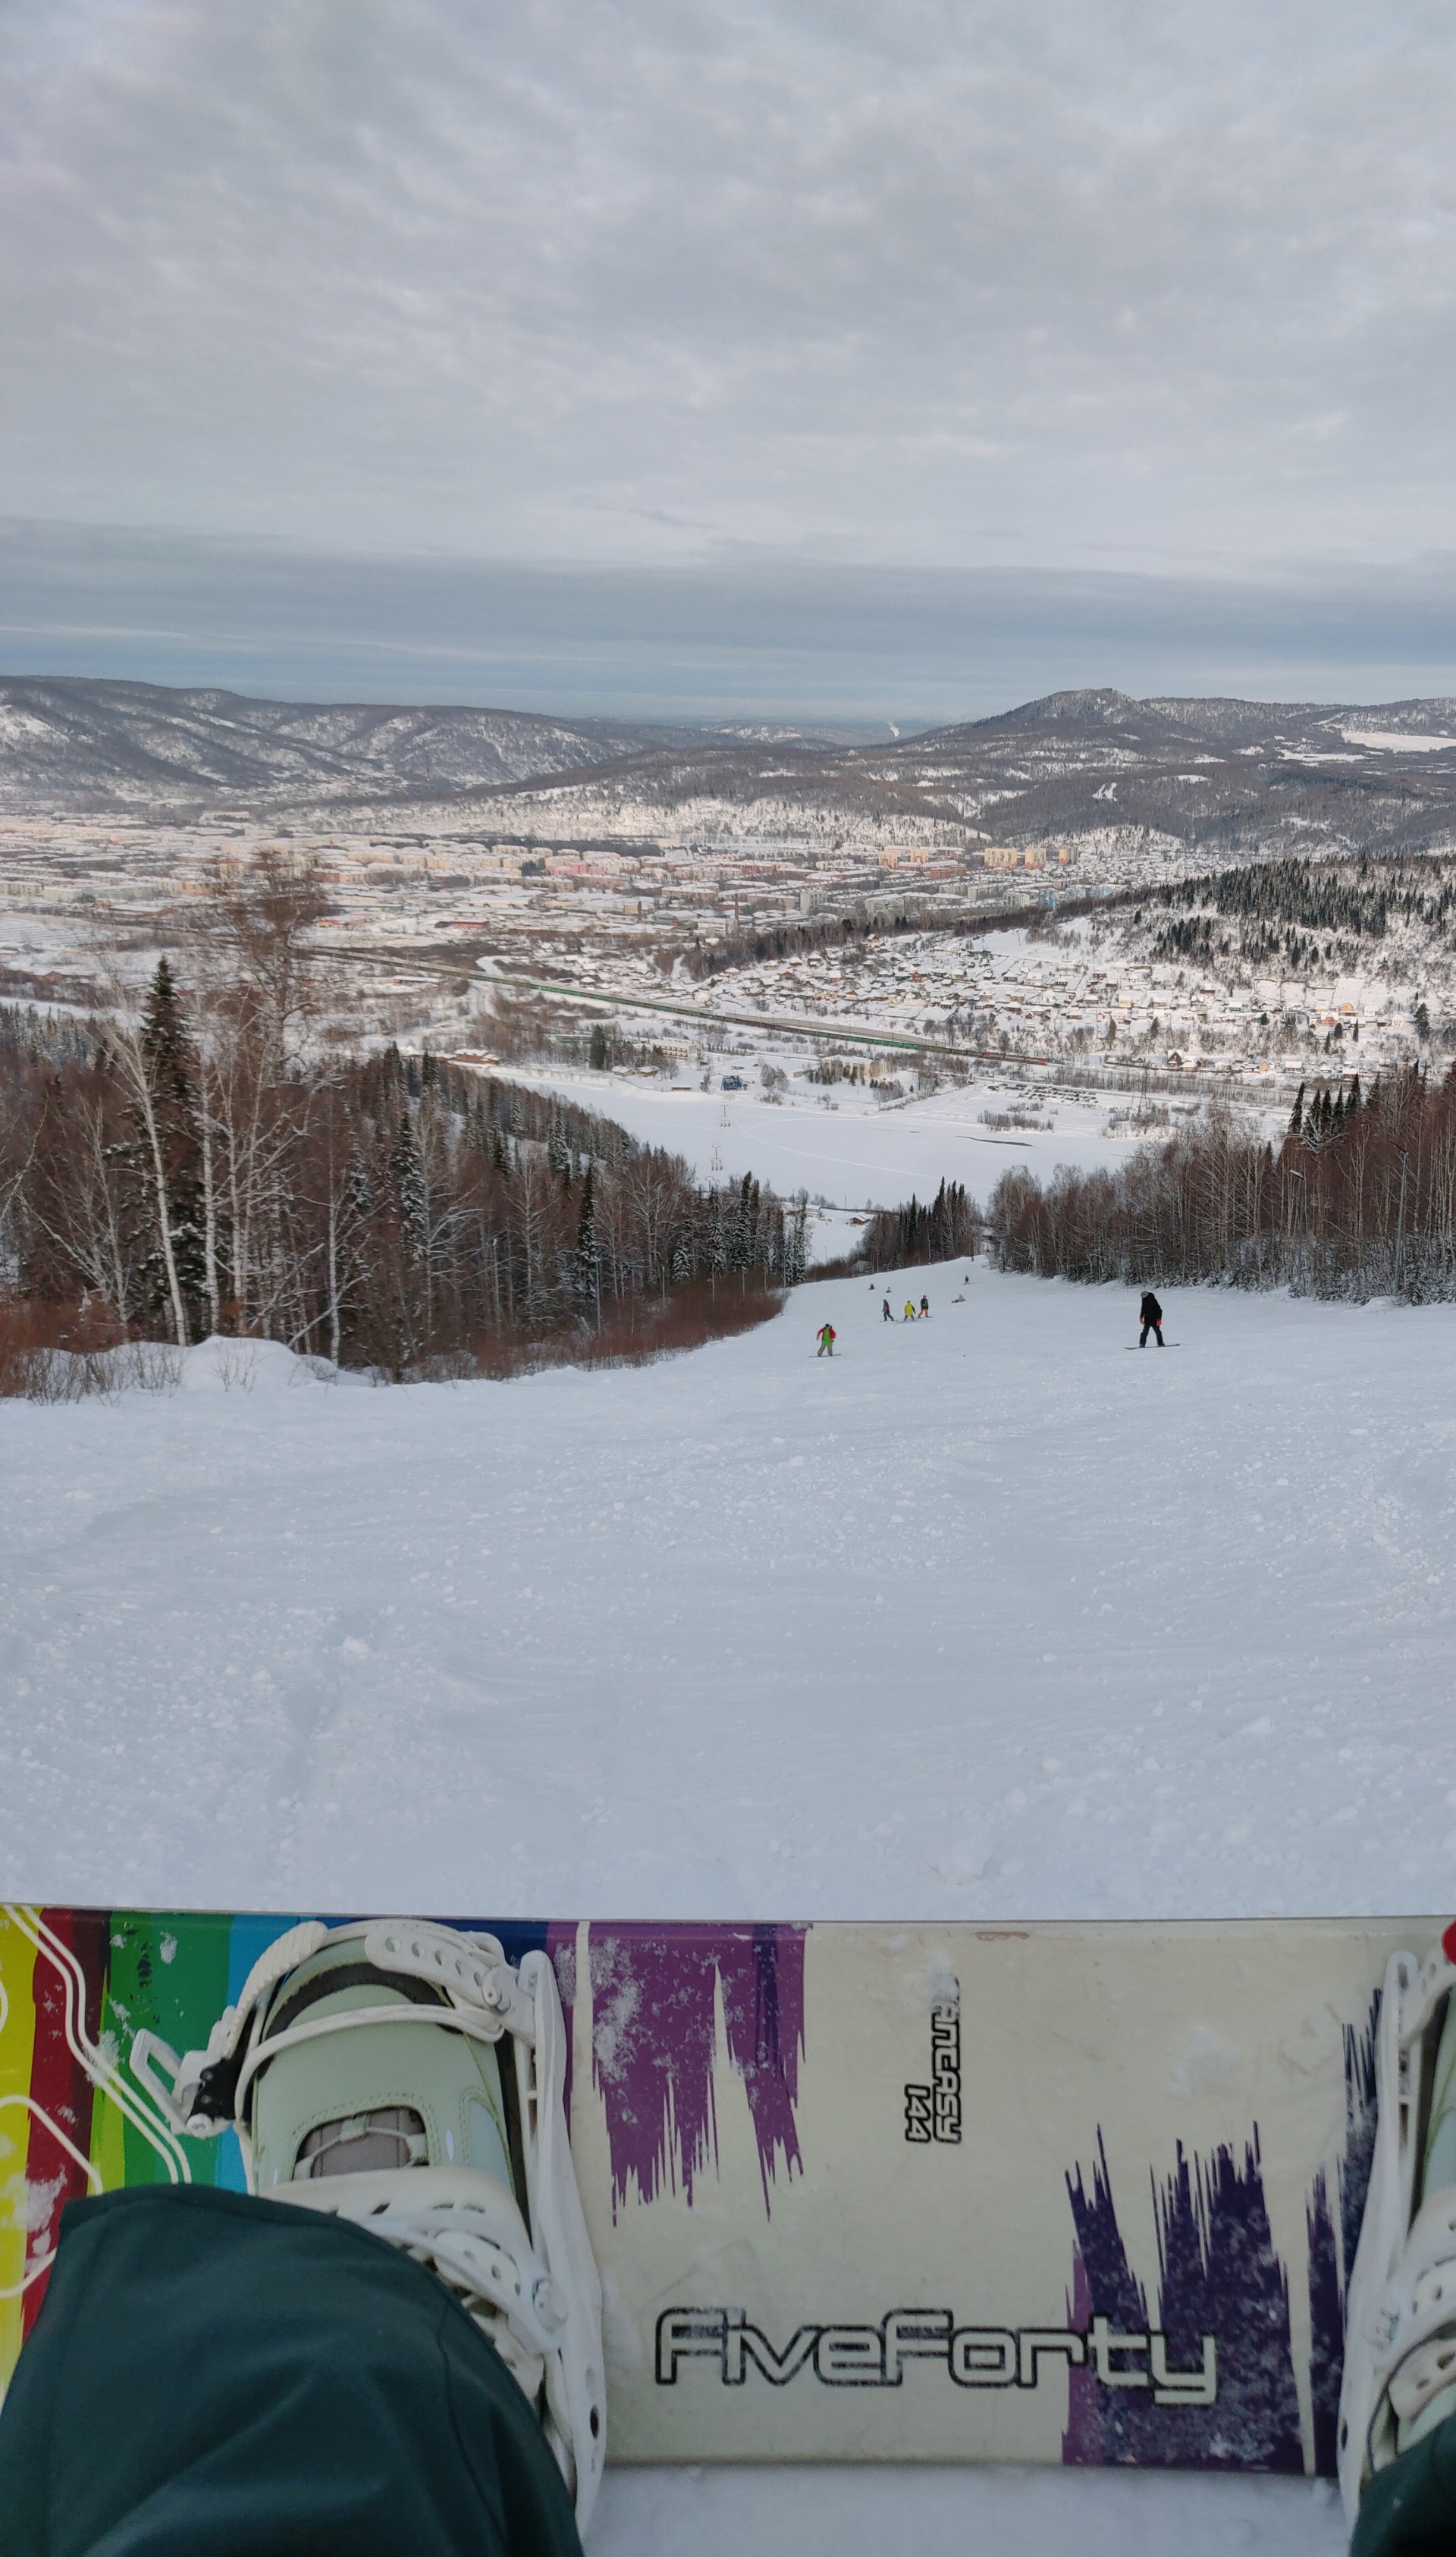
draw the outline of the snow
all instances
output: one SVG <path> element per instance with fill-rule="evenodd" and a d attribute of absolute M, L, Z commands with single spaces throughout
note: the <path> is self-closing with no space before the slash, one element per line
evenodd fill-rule
<path fill-rule="evenodd" d="M 741 2557 L 749 2548 L 765 2557 L 904 2557 L 908 2549 L 942 2548 L 951 2557 L 1164 2557 L 1175 2547 L 1181 2557 L 1343 2557 L 1346 2539 L 1333 2487 L 1289 2481 L 1005 2468 L 994 2470 L 803 2468 L 608 2471 L 588 2557 Z"/>
<path fill-rule="evenodd" d="M 356 1374 L 336 1375 L 328 1361 L 297 1357 L 281 1343 L 214 1337 L 176 1361 L 179 1388 L 189 1393 L 265 1392 L 309 1390 L 326 1381 L 332 1385 L 360 1388 L 365 1381 Z"/>
<path fill-rule="evenodd" d="M 10 1894 L 60 1900 L 676 1916 L 1176 1916 L 1441 1908 L 1456 1875 L 1456 1795 L 1447 1700 L 1456 1616 L 1456 1308 L 1352 1308 L 1212 1290 L 1165 1294 L 1170 1350 L 1135 1352 L 1135 1297 L 996 1275 L 982 1267 L 910 1272 L 888 1293 L 930 1292 L 929 1323 L 884 1325 L 878 1284 L 817 1281 L 755 1333 L 650 1368 L 401 1391 L 338 1386 L 284 1351 L 211 1344 L 187 1356 L 183 1388 L 57 1407 L 1 1404 L 0 1862 Z M 1342 2525 L 1327 2496 L 1287 2481 L 831 2472 L 613 2475 L 596 2549 L 887 2552 L 918 2531 L 996 2551 L 1229 2550 L 1335 2551 Z M 840 1334 L 833 1363 L 812 1355 L 826 1313 Z"/>
<path fill-rule="evenodd" d="M 1345 729 L 1341 733 L 1350 743 L 1368 748 L 1397 752 L 1432 752 L 1456 746 L 1456 738 L 1401 730 L 1359 730 Z"/>
<path fill-rule="evenodd" d="M 983 1202 L 1007 1166 L 1018 1162 L 1045 1179 L 1061 1161 L 1083 1168 L 1114 1167 L 1125 1158 L 1136 1140 L 1103 1135 L 1109 1110 L 1136 1106 L 1125 1094 L 1101 1092 L 1086 1098 L 993 1077 L 898 1103 L 879 1103 L 863 1087 L 844 1083 L 770 1104 L 750 1091 L 722 1093 L 720 1075 L 737 1071 L 756 1084 L 757 1058 L 716 1057 L 712 1092 L 604 1073 L 573 1072 L 533 1064 L 514 1079 L 598 1112 L 644 1142 L 684 1154 L 698 1179 L 741 1178 L 748 1170 L 787 1196 L 801 1188 L 852 1208 L 933 1198 L 942 1177 L 960 1181 Z M 981 1113 L 1003 1114 L 1014 1109 L 1053 1123 L 1049 1129 L 993 1131 L 983 1125 Z M 913 1064 L 890 1056 L 880 1062 L 913 1076 Z M 509 1068 L 490 1068 L 499 1079 L 512 1079 Z M 712 1170 L 715 1150 L 723 1168 Z"/>
<path fill-rule="evenodd" d="M 988 1916 L 1361 1911 L 1438 1905 L 1450 1891 L 1456 1813 L 1442 1705 L 1456 1618 L 1450 1548 L 1456 1416 L 1456 1308 L 1343 1307 L 1210 1289 L 1167 1298 L 1168 1351 L 1135 1352 L 1135 1298 L 995 1274 L 979 1265 L 809 1285 L 759 1331 L 651 1368 L 390 1390 L 330 1387 L 279 1347 L 211 1344 L 186 1357 L 186 1389 L 58 1407 L 1 1406 L 8 1709 L 1 1749 L 0 1857 L 12 1888 L 53 1897 L 273 1905 L 462 1905 L 609 1915 Z M 929 1323 L 884 1325 L 879 1302 L 925 1291 Z M 840 1334 L 832 1363 L 812 1353 L 826 1313 Z"/>

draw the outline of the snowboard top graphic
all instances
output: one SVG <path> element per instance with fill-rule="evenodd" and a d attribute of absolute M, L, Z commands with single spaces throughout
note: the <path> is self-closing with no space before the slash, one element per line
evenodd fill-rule
<path fill-rule="evenodd" d="M 604 2292 L 610 2456 L 622 2461 L 1006 2460 L 1334 2474 L 1345 2277 L 1353 2260 L 1374 2136 L 1373 2025 L 1389 1953 L 1428 1951 L 1442 1922 L 1423 1920 L 982 1925 L 447 1921 L 552 1958 L 569 2024 L 571 2144 Z M 138 2032 L 196 2049 L 263 1951 L 298 1916 L 13 1907 L 0 1912 L 0 2386 L 39 2310 L 66 2201 L 86 2193 L 166 2180 L 243 2186 L 235 2135 L 199 2142 L 173 2130 L 129 2065 Z"/>

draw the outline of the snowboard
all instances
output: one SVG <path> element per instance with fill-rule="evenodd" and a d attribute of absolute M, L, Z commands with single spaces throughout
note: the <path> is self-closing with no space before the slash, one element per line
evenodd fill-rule
<path fill-rule="evenodd" d="M 1334 2474 L 1344 2285 L 1353 2258 L 1375 2131 L 1373 2032 L 1388 1955 L 1430 1949 L 1439 1920 L 981 1925 L 506 1922 L 451 1919 L 497 1936 L 511 1961 L 539 1947 L 553 1959 L 569 2024 L 571 2144 L 604 2294 L 610 2456 L 617 2461 L 1016 2461 Z M 235 2135 L 202 2142 L 173 2132 L 128 2064 L 144 2027 L 180 2051 L 200 2045 L 256 1958 L 298 1916 L 14 1907 L 0 1915 L 0 2385 L 40 2308 L 63 2206 L 72 2195 L 165 2180 L 243 2186 Z"/>

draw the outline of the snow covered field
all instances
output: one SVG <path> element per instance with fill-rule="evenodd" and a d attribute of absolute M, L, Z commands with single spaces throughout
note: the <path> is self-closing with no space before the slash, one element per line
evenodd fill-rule
<path fill-rule="evenodd" d="M 777 1104 L 759 1097 L 756 1058 L 715 1057 L 712 1092 L 617 1074 L 558 1070 L 532 1062 L 529 1068 L 491 1067 L 492 1074 L 575 1102 L 620 1124 L 642 1141 L 684 1155 L 700 1181 L 752 1173 L 786 1196 L 803 1187 L 846 1208 L 899 1205 L 912 1195 L 932 1199 L 942 1177 L 960 1181 L 983 1203 L 1006 1167 L 1019 1162 L 1044 1180 L 1060 1161 L 1085 1169 L 1120 1165 L 1137 1141 L 1132 1135 L 1104 1135 L 1110 1113 L 1135 1108 L 1135 1100 L 1118 1092 L 1084 1097 L 995 1078 L 885 1106 L 863 1087 L 841 1083 L 824 1093 L 792 1092 Z M 1052 1123 L 1050 1128 L 992 1130 L 981 1118 L 1017 1110 Z M 722 1073 L 743 1073 L 751 1089 L 724 1094 L 718 1087 Z M 832 1251 L 847 1249 L 847 1237 L 834 1235 Z"/>
<path fill-rule="evenodd" d="M 1135 1354 L 1132 1298 L 988 1273 L 914 1272 L 933 1320 L 887 1327 L 866 1281 L 818 1282 L 756 1333 L 651 1369 L 390 1391 L 320 1383 L 281 1352 L 192 1352 L 182 1391 L 61 1408 L 1 1405 L 0 1858 L 8 1893 L 56 1899 L 695 1916 L 1167 1915 L 1435 1909 L 1456 1900 L 1456 1775 L 1450 1744 L 1450 1665 L 1456 1628 L 1456 1308 L 1359 1309 L 1199 1290 L 1168 1300 L 1170 1351 Z M 1337 2550 L 1342 2526 L 1325 2492 L 1274 2482 L 925 2473 L 908 2480 L 823 2473 L 614 2476 L 596 2545 L 603 2552 L 886 2552 L 918 2534 L 996 2552 Z M 833 1364 L 812 1355 L 826 1313 L 841 1335 Z"/>

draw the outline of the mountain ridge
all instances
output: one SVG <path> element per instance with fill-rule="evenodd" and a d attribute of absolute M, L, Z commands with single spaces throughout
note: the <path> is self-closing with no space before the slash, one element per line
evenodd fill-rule
<path fill-rule="evenodd" d="M 986 718 L 867 740 L 803 723 L 731 722 L 685 727 L 460 706 L 278 702 L 212 687 L 175 688 L 79 678 L 0 678 L 0 811 L 41 816 L 129 814 L 180 823 L 218 813 L 319 825 L 420 822 L 550 840 L 640 836 L 705 843 L 749 836 L 787 842 L 1028 843 L 1100 832 L 1207 849 L 1212 862 L 1278 847 L 1314 853 L 1428 849 L 1456 841 L 1456 702 L 1445 696 L 1376 705 L 1260 702 L 1232 696 L 1130 696 L 1111 687 L 1061 690 Z"/>
<path fill-rule="evenodd" d="M 683 728 L 661 723 L 583 719 L 474 706 L 282 702 L 215 687 L 177 688 L 112 679 L 40 676 L 0 678 L 0 807 L 100 812 L 128 808 L 193 812 L 222 803 L 261 808 L 307 798 L 355 798 L 375 788 L 388 795 L 500 786 L 676 748 L 762 743 L 779 750 L 833 742 L 834 732 L 758 723 Z"/>

